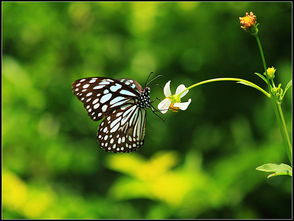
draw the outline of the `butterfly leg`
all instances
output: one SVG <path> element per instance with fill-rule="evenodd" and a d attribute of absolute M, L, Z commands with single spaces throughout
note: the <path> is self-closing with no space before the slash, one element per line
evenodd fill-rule
<path fill-rule="evenodd" d="M 163 121 L 165 121 L 165 119 L 161 117 L 156 113 L 161 111 L 157 109 L 151 104 L 151 109 L 153 113 Z"/>

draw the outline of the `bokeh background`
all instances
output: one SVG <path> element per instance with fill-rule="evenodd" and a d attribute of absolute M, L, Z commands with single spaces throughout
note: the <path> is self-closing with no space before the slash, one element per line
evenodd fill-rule
<path fill-rule="evenodd" d="M 288 2 L 173 2 L 169 3 L 151 2 L 110 3 L 48 2 L 19 3 L 5 2 L 2 5 L 3 19 L 2 102 L 2 186 L 3 218 L 79 218 L 112 219 L 215 218 L 291 218 L 291 177 L 283 176 L 266 179 L 266 174 L 254 169 L 265 163 L 289 163 L 271 104 L 258 90 L 231 82 L 218 82 L 195 88 L 183 99 L 193 98 L 188 110 L 176 113 L 170 112 L 163 116 L 166 120 L 162 121 L 149 111 L 146 129 L 145 145 L 135 153 L 115 154 L 101 151 L 96 140 L 97 122 L 91 121 L 82 105 L 71 92 L 71 83 L 78 78 L 94 76 L 135 79 L 143 85 L 151 71 L 165 76 L 152 85 L 152 97 L 164 98 L 162 88 L 169 79 L 174 91 L 179 84 L 190 85 L 199 81 L 219 77 L 237 77 L 246 79 L 265 87 L 262 81 L 255 76 L 254 72 L 262 73 L 262 65 L 255 39 L 240 28 L 239 17 L 250 11 L 254 12 L 260 25 L 260 35 L 268 65 L 276 67 L 276 81 L 285 85 L 292 78 L 291 59 L 291 22 L 292 4 Z M 283 107 L 288 128 L 292 130 L 291 108 L 292 92 L 287 93 Z"/>

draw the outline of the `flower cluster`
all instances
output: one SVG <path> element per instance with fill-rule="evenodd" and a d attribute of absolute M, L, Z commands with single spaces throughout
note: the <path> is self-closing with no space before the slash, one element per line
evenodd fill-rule
<path fill-rule="evenodd" d="M 278 87 L 273 87 L 271 90 L 272 94 L 274 95 L 278 102 L 282 102 L 283 97 L 284 93 L 283 88 L 281 88 L 281 84 L 279 84 Z"/>

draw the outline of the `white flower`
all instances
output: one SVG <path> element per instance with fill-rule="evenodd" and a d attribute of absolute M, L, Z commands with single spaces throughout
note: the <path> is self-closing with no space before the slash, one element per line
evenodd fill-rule
<path fill-rule="evenodd" d="M 185 96 L 188 92 L 187 88 L 182 84 L 177 87 L 176 92 L 173 96 L 170 89 L 170 82 L 172 81 L 168 81 L 165 86 L 164 89 L 164 91 L 165 99 L 161 101 L 158 105 L 158 108 L 163 114 L 167 112 L 169 109 L 173 111 L 178 111 L 179 109 L 184 110 L 186 110 L 191 102 L 191 99 L 190 99 L 186 102 L 181 102 L 181 98 Z"/>

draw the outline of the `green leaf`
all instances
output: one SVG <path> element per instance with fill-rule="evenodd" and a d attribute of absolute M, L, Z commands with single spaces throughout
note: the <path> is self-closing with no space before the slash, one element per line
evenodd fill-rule
<path fill-rule="evenodd" d="M 237 83 L 245 85 L 250 87 L 257 88 L 253 83 L 249 82 L 237 81 L 239 82 L 235 82 Z"/>
<path fill-rule="evenodd" d="M 267 172 L 274 172 L 266 177 L 269 178 L 274 176 L 283 175 L 287 175 L 292 176 L 292 167 L 286 164 L 281 163 L 281 164 L 277 165 L 279 164 L 267 163 L 269 164 L 265 164 L 256 168 L 256 170 Z"/>
<path fill-rule="evenodd" d="M 241 84 L 251 87 L 252 87 L 258 90 L 264 94 L 268 97 L 269 97 L 270 99 L 271 95 L 260 87 L 251 82 L 241 79 L 243 80 L 241 81 L 242 80 L 235 82 Z"/>
<path fill-rule="evenodd" d="M 268 84 L 268 79 L 267 81 L 266 77 L 259 73 L 255 72 L 254 74 L 258 76 L 267 84 Z"/>
<path fill-rule="evenodd" d="M 284 91 L 283 96 L 284 97 L 287 91 L 292 85 L 292 80 L 290 80 L 287 84 Z"/>

